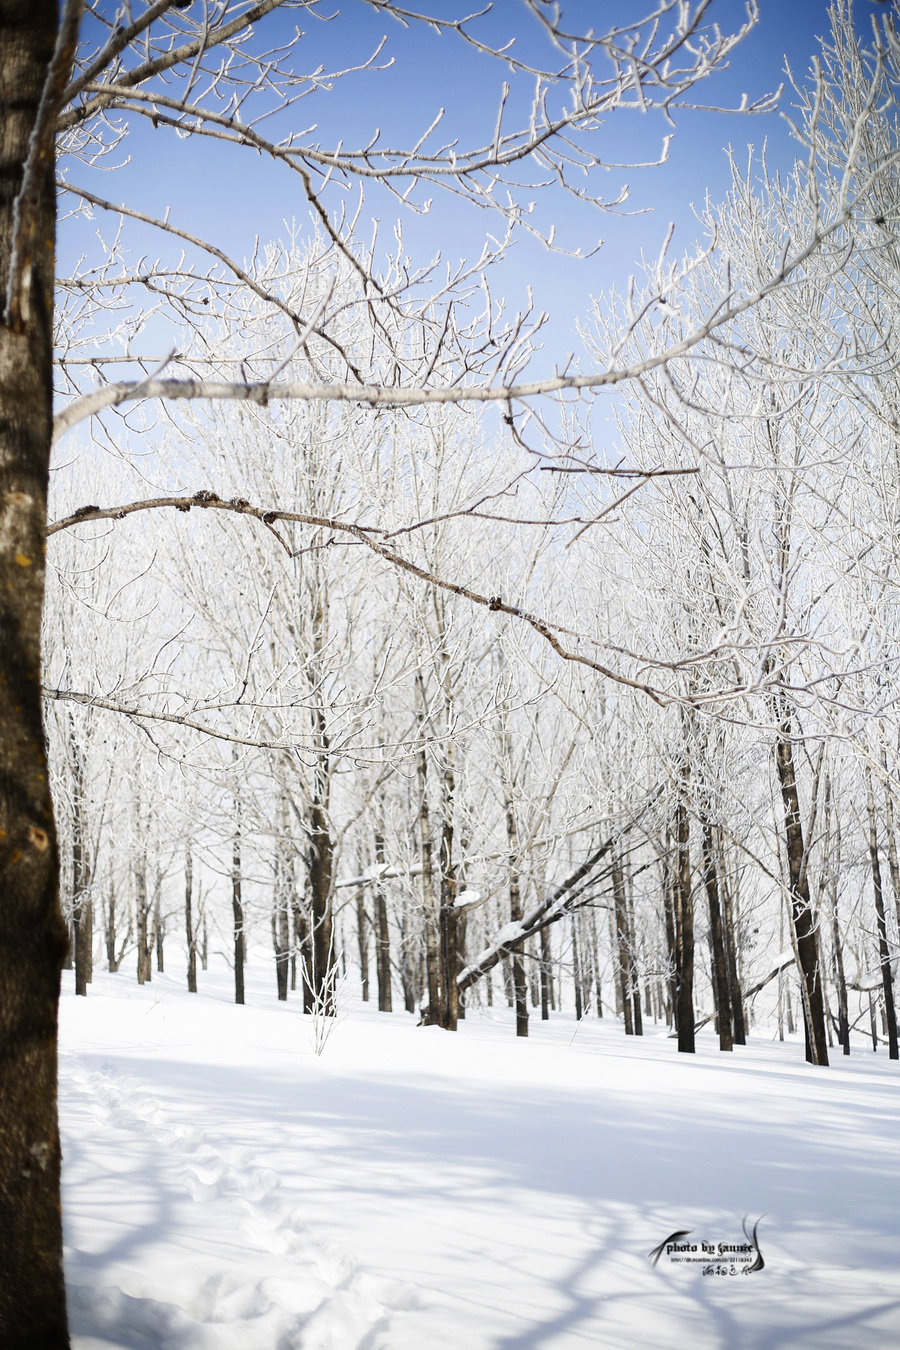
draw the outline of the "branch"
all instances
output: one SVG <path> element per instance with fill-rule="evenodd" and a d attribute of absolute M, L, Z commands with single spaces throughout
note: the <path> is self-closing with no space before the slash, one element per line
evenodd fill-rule
<path fill-rule="evenodd" d="M 155 19 L 173 7 L 175 0 L 154 0 L 143 13 L 129 25 L 120 24 L 115 27 L 109 40 L 89 65 L 66 87 L 60 106 L 68 104 L 137 37 L 150 26 Z"/>
<path fill-rule="evenodd" d="M 56 131 L 66 130 L 79 124 L 114 101 L 118 94 L 142 83 L 153 76 L 226 42 L 248 28 L 259 19 L 284 4 L 286 0 L 260 0 L 255 6 L 220 29 L 209 31 L 206 27 L 200 36 L 124 73 L 105 90 L 79 107 L 71 110 L 57 120 Z"/>
<path fill-rule="evenodd" d="M 574 901 L 592 882 L 592 874 L 597 865 L 638 823 L 649 807 L 660 796 L 661 788 L 656 788 L 639 812 L 617 833 L 608 838 L 569 876 L 520 920 L 505 926 L 490 945 L 474 962 L 463 969 L 457 977 L 458 990 L 462 993 L 506 957 L 518 950 L 529 937 L 563 918 L 574 906 Z"/>
<path fill-rule="evenodd" d="M 715 314 L 689 336 L 664 351 L 627 366 L 587 375 L 558 376 L 506 386 L 479 385 L 407 388 L 339 383 L 323 385 L 290 381 L 236 382 L 157 380 L 120 382 L 102 387 L 68 404 L 54 420 L 54 442 L 79 422 L 98 413 L 141 398 L 229 400 L 249 402 L 265 407 L 273 401 L 348 402 L 391 407 L 457 403 L 506 403 L 559 392 L 593 390 L 636 379 L 692 351 L 702 341 L 771 294 L 814 253 L 821 243 L 850 219 L 851 207 L 847 207 L 828 225 L 814 231 L 807 245 L 750 295 Z"/>
<path fill-rule="evenodd" d="M 157 498 L 113 508 L 89 505 L 48 526 L 47 536 L 74 525 L 105 519 L 117 520 L 139 511 L 169 507 L 186 512 L 194 507 L 235 512 L 260 520 L 275 536 L 291 557 L 297 556 L 273 526 L 278 520 L 309 525 L 347 534 L 386 561 L 432 586 L 458 596 L 492 611 L 506 614 L 525 622 L 546 641 L 561 659 L 583 665 L 618 684 L 639 690 L 662 707 L 674 702 L 693 704 L 698 701 L 692 697 L 668 693 L 642 681 L 633 679 L 596 660 L 565 647 L 555 634 L 584 639 L 582 635 L 509 603 L 498 596 L 488 596 L 456 582 L 449 581 L 403 557 L 374 537 L 381 530 L 337 519 L 313 516 L 304 513 L 261 509 L 240 498 L 226 500 L 209 491 L 201 491 L 190 497 Z M 650 658 L 639 658 L 619 648 L 621 654 L 652 664 Z M 678 669 L 679 662 L 664 662 L 665 668 Z M 599 645 L 595 639 L 585 639 Z"/>

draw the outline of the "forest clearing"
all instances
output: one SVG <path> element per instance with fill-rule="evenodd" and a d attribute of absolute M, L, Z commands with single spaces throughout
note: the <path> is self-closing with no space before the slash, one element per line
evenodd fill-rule
<path fill-rule="evenodd" d="M 527 1041 L 516 1040 L 511 1012 L 468 1017 L 456 1037 L 363 1007 L 350 992 L 320 1055 L 308 1020 L 278 1000 L 264 963 L 252 961 L 246 1008 L 233 1006 L 230 971 L 211 968 L 198 997 L 186 993 L 181 973 L 140 989 L 125 975 L 101 975 L 87 1000 L 64 994 L 62 1024 L 62 1127 L 66 1159 L 66 1253 L 74 1350 L 460 1350 L 618 1350 L 637 1345 L 704 1350 L 890 1350 L 900 1321 L 900 1275 L 895 1257 L 896 1216 L 900 1199 L 900 1139 L 895 1076 L 885 1058 L 862 1053 L 827 1071 L 802 1064 L 802 1046 L 761 1035 L 726 1059 L 711 1033 L 700 1033 L 696 1055 L 687 1061 L 661 1029 L 627 1040 L 616 1026 L 562 1014 Z M 745 1216 L 766 1264 L 759 1271 L 711 1256 L 689 1265 L 651 1259 L 651 1250 L 676 1230 L 692 1230 L 686 1242 L 743 1245 Z"/>

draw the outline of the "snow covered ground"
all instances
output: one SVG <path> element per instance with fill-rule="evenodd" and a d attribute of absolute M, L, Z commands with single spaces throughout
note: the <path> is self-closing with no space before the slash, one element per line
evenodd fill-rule
<path fill-rule="evenodd" d="M 656 1350 L 887 1350 L 900 1345 L 900 1068 L 865 1052 L 826 1071 L 805 1066 L 800 1045 L 757 1042 L 727 1057 L 707 1037 L 691 1059 L 659 1032 L 627 1041 L 619 1027 L 561 1018 L 517 1042 L 507 1022 L 471 1016 L 457 1036 L 417 1027 L 406 1014 L 381 1015 L 351 1001 L 319 1056 L 310 1019 L 275 1001 L 271 972 L 249 970 L 247 1007 L 231 1005 L 227 971 L 206 974 L 198 997 L 183 992 L 180 979 L 159 976 L 141 990 L 129 974 L 98 974 L 88 999 L 76 999 L 67 983 L 62 1008 L 61 1082 L 67 1270 L 75 1350 L 630 1350 L 642 1344 Z M 757 1228 L 764 1268 L 648 1255 L 675 1231 L 692 1230 L 682 1243 L 741 1244 L 743 1217 Z"/>

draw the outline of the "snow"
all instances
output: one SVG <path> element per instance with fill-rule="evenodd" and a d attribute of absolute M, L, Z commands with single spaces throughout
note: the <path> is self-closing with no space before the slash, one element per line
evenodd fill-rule
<path fill-rule="evenodd" d="M 454 906 L 464 908 L 474 906 L 481 900 L 481 892 L 470 888 L 466 888 L 459 891 L 455 898 Z"/>
<path fill-rule="evenodd" d="M 407 1014 L 379 1014 L 349 999 L 319 1056 L 312 1021 L 274 998 L 272 973 L 262 964 L 248 972 L 248 1006 L 230 1004 L 227 971 L 202 975 L 203 993 L 192 997 L 169 975 L 139 989 L 129 974 L 98 974 L 86 1000 L 64 991 L 61 1016 L 61 1077 L 66 1255 L 74 1350 L 630 1350 L 636 1346 L 705 1350 L 880 1350 L 900 1344 L 900 1127 L 898 1066 L 865 1051 L 820 1070 L 804 1065 L 801 1044 L 758 1041 L 727 1056 L 717 1053 L 712 1033 L 701 1033 L 696 1057 L 680 1056 L 662 1029 L 630 1039 L 615 1024 L 559 1018 L 517 1041 L 505 1010 L 494 1021 L 471 1013 L 456 1035 L 418 1026 Z M 649 1252 L 676 1230 L 692 1230 L 687 1242 L 743 1243 L 742 1218 L 758 1228 L 765 1268 L 748 1275 L 705 1276 L 703 1263 L 650 1262 Z"/>

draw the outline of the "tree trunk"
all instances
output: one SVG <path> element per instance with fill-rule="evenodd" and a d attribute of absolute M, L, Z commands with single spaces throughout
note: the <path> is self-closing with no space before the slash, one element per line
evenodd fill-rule
<path fill-rule="evenodd" d="M 193 894 L 193 880 L 192 855 L 189 848 L 186 854 L 185 861 L 185 929 L 187 960 L 187 987 L 189 992 L 197 993 L 197 955 L 193 924 L 192 902 Z"/>
<path fill-rule="evenodd" d="M 117 938 L 117 909 L 114 884 L 110 884 L 107 895 L 107 901 L 105 909 L 105 942 L 107 958 L 107 965 L 110 972 L 118 971 Z"/>
<path fill-rule="evenodd" d="M 572 961 L 573 981 L 573 989 L 576 1021 L 580 1022 L 584 1015 L 584 1009 L 582 997 L 581 962 L 580 946 L 578 938 L 578 912 L 572 912 L 571 918 Z"/>
<path fill-rule="evenodd" d="M 666 945 L 668 964 L 665 1005 L 667 1026 L 676 1026 L 676 967 L 677 963 L 676 944 L 676 867 L 674 863 L 674 843 L 668 828 L 664 840 L 664 854 L 662 862 L 662 891 Z"/>
<path fill-rule="evenodd" d="M 275 841 L 274 878 L 271 919 L 271 928 L 275 961 L 277 1001 L 287 1001 L 290 975 L 291 942 L 290 937 L 290 905 L 293 876 L 293 858 L 289 836 L 290 826 L 290 812 L 286 789 L 281 789 L 278 811 L 278 836 Z"/>
<path fill-rule="evenodd" d="M 736 913 L 736 897 L 732 895 L 727 876 L 726 861 L 720 838 L 718 856 L 717 873 L 722 903 L 723 935 L 731 1012 L 734 1045 L 746 1045 L 746 1036 L 744 1006 L 737 958 Z"/>
<path fill-rule="evenodd" d="M 297 899 L 293 897 L 291 906 L 293 915 L 294 935 L 293 948 L 298 952 L 301 977 L 303 1008 L 304 1013 L 311 1013 L 315 1007 L 312 945 L 310 937 L 309 925 L 303 908 Z"/>
<path fill-rule="evenodd" d="M 455 788 L 455 778 L 452 763 L 445 765 L 442 787 L 442 818 L 439 857 L 440 884 L 438 928 L 439 1005 L 436 1021 L 443 1029 L 456 1031 L 459 1017 L 459 992 L 457 977 L 460 968 L 459 949 L 459 913 L 455 906 L 458 885 L 454 856 L 454 832 L 453 819 Z"/>
<path fill-rule="evenodd" d="M 549 928 L 543 928 L 540 933 L 541 956 L 540 975 L 541 1001 L 541 1020 L 549 1020 L 549 1014 L 554 999 L 552 980 L 552 947 L 551 936 Z"/>
<path fill-rule="evenodd" d="M 707 896 L 709 913 L 709 939 L 718 1036 L 720 1050 L 730 1052 L 733 1048 L 732 1015 L 720 898 L 720 891 L 712 824 L 704 820 L 701 833 L 702 873 Z"/>
<path fill-rule="evenodd" d="M 369 1001 L 370 993 L 369 958 L 369 946 L 368 937 L 369 923 L 366 911 L 364 891 L 362 887 L 357 891 L 356 900 L 356 912 L 357 934 L 361 988 L 361 996 L 363 1001 Z"/>
<path fill-rule="evenodd" d="M 641 1005 L 641 990 L 639 970 L 637 959 L 637 948 L 633 890 L 630 884 L 626 881 L 626 888 L 628 924 L 628 930 L 631 937 L 631 968 L 632 1010 L 634 1034 L 638 1036 L 643 1036 L 643 1021 Z"/>
<path fill-rule="evenodd" d="M 869 829 L 869 846 L 873 885 L 880 965 L 884 1003 L 884 1011 L 890 1059 L 898 1060 L 898 1038 L 891 966 L 878 846 L 874 799 L 870 773 L 866 773 L 866 800 Z"/>
<path fill-rule="evenodd" d="M 596 913 L 592 908 L 590 917 L 591 957 L 594 984 L 596 1013 L 597 1017 L 603 1019 L 603 1008 L 601 978 L 601 964 Z"/>
<path fill-rule="evenodd" d="M 57 1120 L 57 1012 L 61 969 L 67 946 L 67 930 L 59 905 L 59 867 L 41 711 L 41 620 L 44 586 L 44 540 L 52 413 L 52 343 L 55 217 L 53 130 L 60 92 L 71 66 L 71 43 L 64 43 L 52 85 L 47 78 L 55 44 L 58 15 L 54 0 L 0 0 L 3 46 L 0 68 L 0 525 L 0 895 L 0 1056 L 3 1064 L 0 1133 L 0 1342 L 6 1350 L 57 1350 L 68 1345 L 59 1196 L 60 1150 Z M 48 115 L 40 125 L 37 112 L 46 87 Z M 23 173 L 31 149 L 30 179 Z"/>
<path fill-rule="evenodd" d="M 424 747 L 417 756 L 417 774 L 419 794 L 418 822 L 422 862 L 422 890 L 425 979 L 425 1005 L 422 1016 L 423 1024 L 438 1024 L 441 995 L 440 964 L 438 945 L 438 915 L 433 872 L 433 851 L 428 784 L 428 760 Z M 421 704 L 425 707 L 425 698 L 420 676 L 416 681 Z"/>
<path fill-rule="evenodd" d="M 621 860 L 617 853 L 612 866 L 612 880 L 617 966 L 618 972 L 619 996 L 617 1000 L 621 1005 L 624 1021 L 625 1035 L 634 1035 L 633 1014 L 632 987 L 631 936 L 629 930 L 626 896 Z"/>
<path fill-rule="evenodd" d="M 276 894 L 271 917 L 271 924 L 275 961 L 277 997 L 278 1001 L 288 1001 L 290 949 L 290 929 L 289 910 L 284 897 Z"/>
<path fill-rule="evenodd" d="M 149 902 L 146 879 L 146 859 L 140 858 L 135 867 L 135 911 L 137 935 L 137 981 L 139 985 L 152 981 L 152 957 L 149 933 Z"/>
<path fill-rule="evenodd" d="M 164 973 L 164 953 L 165 919 L 161 912 L 161 879 L 157 877 L 155 892 L 153 929 L 155 942 L 157 973 Z"/>
<path fill-rule="evenodd" d="M 844 1055 L 850 1055 L 850 1035 L 847 990 L 843 958 L 843 939 L 840 931 L 839 908 L 841 845 L 841 832 L 839 818 L 835 823 L 833 841 L 830 827 L 831 819 L 831 779 L 826 775 L 825 786 L 825 822 L 826 856 L 823 869 L 828 879 L 828 893 L 831 927 L 833 971 L 838 1003 L 838 1039 Z M 890 809 L 888 805 L 889 839 L 891 834 Z"/>
<path fill-rule="evenodd" d="M 240 824 L 240 803 L 236 801 L 236 813 L 235 832 L 233 838 L 232 877 L 233 942 L 235 1003 L 243 1005 L 245 1001 L 245 984 L 244 980 L 245 950 L 244 915 L 242 901 L 241 825 Z"/>
<path fill-rule="evenodd" d="M 69 744 L 72 766 L 72 799 L 71 840 L 72 887 L 71 905 L 76 995 L 86 996 L 88 985 L 92 979 L 93 926 L 91 901 L 89 893 L 91 874 L 86 837 L 83 763 L 74 720 L 69 717 Z"/>
<path fill-rule="evenodd" d="M 694 948 L 693 903 L 691 877 L 689 819 L 686 804 L 682 798 L 678 800 L 675 816 L 675 862 L 673 882 L 674 901 L 675 957 L 675 973 L 674 1010 L 679 1052 L 695 1053 L 694 1005 L 693 1000 Z"/>
<path fill-rule="evenodd" d="M 335 988 L 336 976 L 332 906 L 333 842 L 329 817 L 330 772 L 327 763 L 328 738 L 326 732 L 324 710 L 316 709 L 317 742 L 323 751 L 313 769 L 313 791 L 309 817 L 308 875 L 309 883 L 313 998 L 316 1011 L 328 1017 L 335 1015 Z"/>
<path fill-rule="evenodd" d="M 376 887 L 374 902 L 375 917 L 376 972 L 378 991 L 378 1011 L 392 1012 L 392 993 L 390 947 L 390 935 L 386 899 L 380 881 Z M 374 842 L 376 866 L 383 866 L 384 862 L 383 836 L 377 831 Z"/>
<path fill-rule="evenodd" d="M 789 723 L 785 716 L 775 746 L 776 765 L 781 791 L 784 814 L 784 825 L 794 943 L 800 977 L 806 1035 L 806 1059 L 813 1064 L 823 1066 L 828 1064 L 824 1003 L 819 965 L 819 946 L 808 881 L 806 852 L 794 764 L 793 747 L 789 737 Z"/>
<path fill-rule="evenodd" d="M 520 882 L 517 865 L 517 831 L 514 804 L 511 791 L 507 783 L 505 798 L 505 813 L 507 842 L 510 850 L 509 861 L 509 913 L 511 922 L 519 922 L 523 916 Z M 510 959 L 510 970 L 516 1021 L 516 1036 L 527 1037 L 529 1027 L 528 994 L 522 950 L 518 949 Z M 504 738 L 505 757 L 507 765 L 511 766 L 511 750 Z"/>

